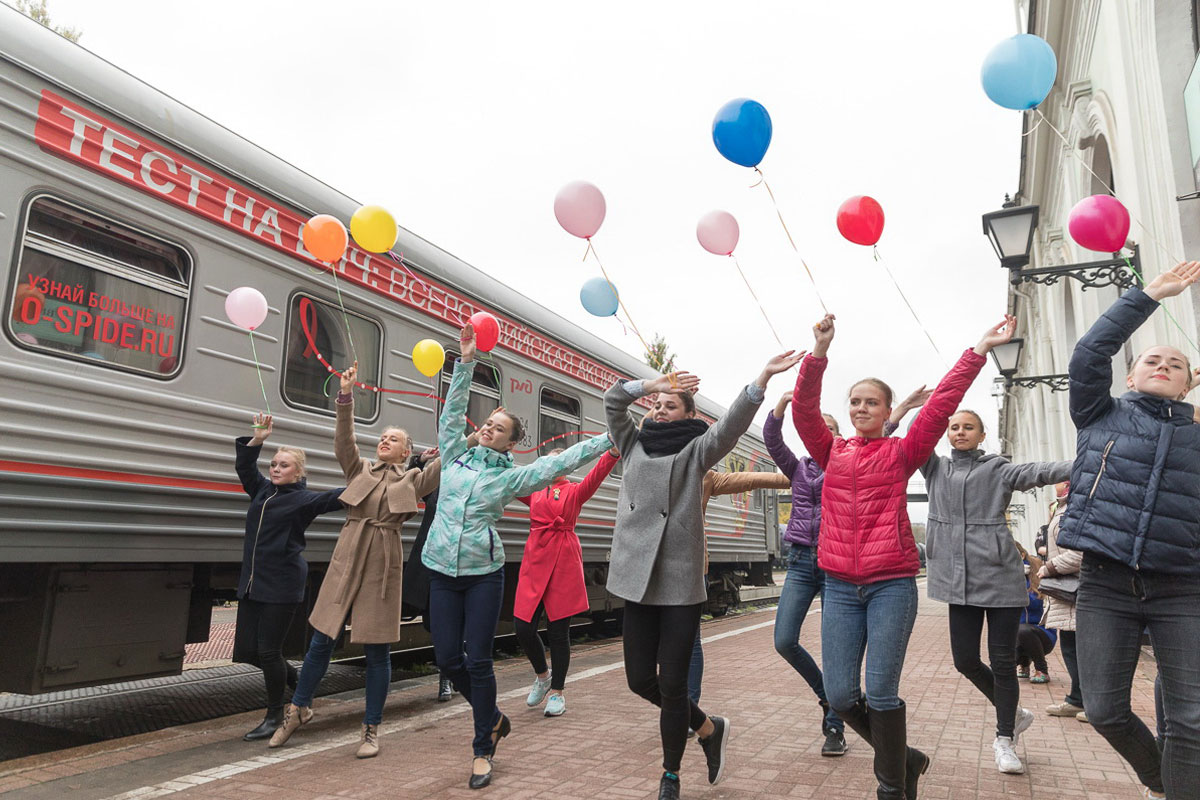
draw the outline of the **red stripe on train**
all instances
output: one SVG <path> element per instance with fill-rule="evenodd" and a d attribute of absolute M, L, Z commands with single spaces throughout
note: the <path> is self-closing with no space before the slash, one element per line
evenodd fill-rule
<path fill-rule="evenodd" d="M 128 483 L 221 491 L 239 493 L 243 490 L 240 484 L 188 479 L 182 478 L 61 466 L 28 462 L 21 462 L 0 460 L 0 471 L 27 474 L 112 481 Z"/>

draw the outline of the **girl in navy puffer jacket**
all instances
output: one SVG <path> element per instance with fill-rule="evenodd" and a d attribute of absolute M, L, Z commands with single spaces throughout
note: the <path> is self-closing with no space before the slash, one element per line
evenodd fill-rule
<path fill-rule="evenodd" d="M 1077 455 L 1071 475 L 1071 493 L 1057 541 L 1059 546 L 1084 551 L 1076 609 L 1078 656 L 1085 706 L 1090 722 L 1133 767 L 1152 797 L 1200 798 L 1200 650 L 1195 646 L 1200 639 L 1200 426 L 1193 424 L 1193 407 L 1181 401 L 1193 384 L 1189 358 L 1175 347 L 1156 345 L 1138 355 L 1125 382 L 1130 391 L 1112 398 L 1112 359 L 1164 298 L 1182 294 L 1200 275 L 1200 263 L 1193 260 L 1159 276 L 1144 290 L 1134 287 L 1107 310 L 1078 343 L 1070 363 L 1070 411 L 1078 432 Z M 1161 757 L 1152 732 L 1130 711 L 1130 692 L 1144 627 L 1149 629 L 1161 678 L 1168 721 L 1165 746 Z"/>

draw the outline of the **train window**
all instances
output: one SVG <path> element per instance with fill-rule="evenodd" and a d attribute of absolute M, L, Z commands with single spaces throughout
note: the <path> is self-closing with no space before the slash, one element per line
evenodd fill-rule
<path fill-rule="evenodd" d="M 339 387 L 338 378 L 330 373 L 326 364 L 341 369 L 359 360 L 359 381 L 374 386 L 379 386 L 382 343 L 382 328 L 378 322 L 349 311 L 344 313 L 338 305 L 300 293 L 293 296 L 290 303 L 283 377 L 283 397 L 290 405 L 334 414 L 336 397 Z M 378 392 L 355 389 L 355 417 L 364 421 L 374 419 L 378 410 L 379 396 Z"/>
<path fill-rule="evenodd" d="M 11 309 L 6 317 L 9 334 L 23 347 L 58 356 L 167 379 L 178 373 L 191 274 L 191 258 L 182 248 L 63 201 L 43 196 L 35 198 L 29 206 L 20 253 Z"/>
<path fill-rule="evenodd" d="M 491 363 L 477 360 L 474 367 L 467 411 L 467 416 L 469 423 L 468 432 L 482 424 L 501 403 L 501 376 L 498 368 Z M 441 376 L 440 397 L 444 401 L 451 379 L 455 362 L 459 354 L 447 352 Z"/>
<path fill-rule="evenodd" d="M 539 435 L 540 439 L 539 456 L 548 454 L 552 450 L 558 448 L 567 448 L 581 441 L 582 416 L 580 400 L 543 386 L 540 396 L 539 417 Z"/>

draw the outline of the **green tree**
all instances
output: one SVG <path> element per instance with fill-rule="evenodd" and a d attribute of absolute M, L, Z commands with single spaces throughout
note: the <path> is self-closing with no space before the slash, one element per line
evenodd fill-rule
<path fill-rule="evenodd" d="M 648 365 L 660 373 L 665 374 L 676 370 L 675 364 L 676 354 L 672 353 L 668 354 L 669 348 L 664 338 L 661 334 L 656 333 L 651 343 L 645 359 Z"/>
<path fill-rule="evenodd" d="M 54 25 L 50 17 L 47 6 L 47 0 L 16 0 L 16 9 L 35 21 L 71 41 L 77 43 L 82 34 L 82 30 Z"/>

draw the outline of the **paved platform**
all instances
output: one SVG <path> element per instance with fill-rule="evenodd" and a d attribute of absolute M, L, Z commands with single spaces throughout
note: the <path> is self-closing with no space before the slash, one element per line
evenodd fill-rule
<path fill-rule="evenodd" d="M 280 797 L 307 800 L 384 797 L 394 800 L 453 797 L 577 800 L 638 800 L 655 796 L 660 768 L 657 713 L 625 688 L 619 640 L 577 647 L 567 690 L 569 712 L 551 720 L 522 704 L 531 676 L 527 665 L 516 659 L 498 665 L 501 706 L 513 719 L 513 734 L 498 748 L 493 785 L 477 794 L 465 788 L 471 757 L 469 708 L 459 699 L 441 706 L 434 701 L 434 678 L 395 683 L 386 708 L 380 757 L 362 762 L 354 758 L 362 709 L 361 691 L 317 700 L 317 719 L 297 733 L 289 746 L 276 750 L 240 741 L 240 735 L 259 720 L 254 712 L 0 764 L 0 795 L 27 798 L 213 798 Z M 1065 672 L 1056 652 L 1051 658 L 1052 682 L 1044 687 L 1022 682 L 1022 703 L 1037 713 L 1035 725 L 1023 736 L 1018 750 L 1028 767 L 1026 775 L 1000 776 L 991 757 L 994 715 L 977 691 L 952 669 L 944 606 L 923 600 L 907 658 L 902 691 L 908 703 L 911 741 L 934 756 L 933 768 L 922 784 L 922 798 L 1076 798 L 1133 800 L 1141 795 L 1133 774 L 1088 724 L 1044 716 L 1043 707 L 1063 695 Z M 772 650 L 773 611 L 762 610 L 712 621 L 703 627 L 707 665 L 703 707 L 733 719 L 727 776 L 716 788 L 704 781 L 702 752 L 690 743 L 682 771 L 685 798 L 874 798 L 870 748 L 850 733 L 851 753 L 839 759 L 820 758 L 819 712 L 809 689 Z M 1135 710 L 1149 721 L 1153 716 L 1153 662 L 1141 666 L 1133 691 Z M 802 633 L 803 645 L 819 653 L 819 611 Z"/>

